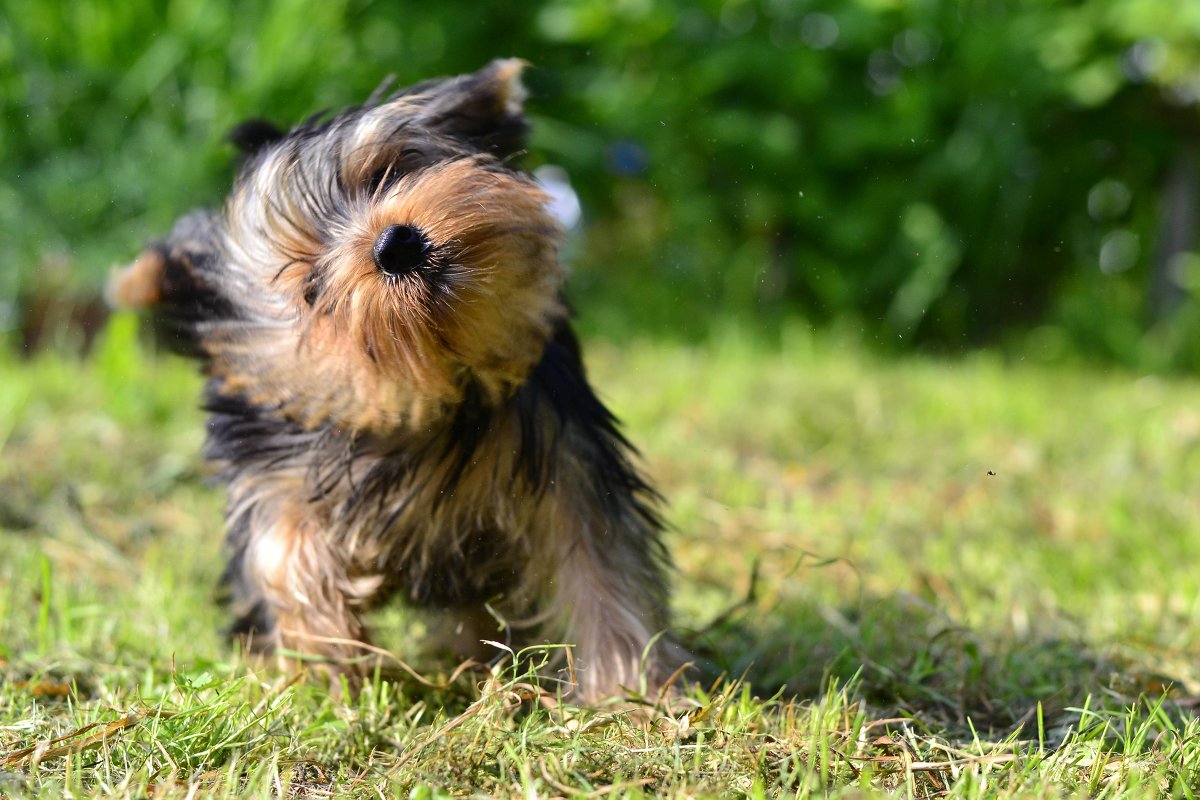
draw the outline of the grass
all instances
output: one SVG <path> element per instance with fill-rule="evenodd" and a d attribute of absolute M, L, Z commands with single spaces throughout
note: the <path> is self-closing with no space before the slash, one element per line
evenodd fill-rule
<path fill-rule="evenodd" d="M 953 362 L 911 358 L 887 363 L 795 328 L 767 346 L 730 330 L 704 347 L 591 342 L 590 366 L 670 501 L 679 628 L 706 665 L 706 680 L 670 709 L 657 707 L 648 726 L 619 711 L 576 709 L 556 704 L 551 687 L 501 661 L 490 671 L 461 672 L 417 648 L 426 620 L 393 608 L 375 618 L 383 643 L 415 666 L 421 676 L 371 682 L 358 698 L 340 701 L 318 686 L 244 664 L 223 644 L 213 590 L 220 568 L 221 492 L 206 484 L 198 455 L 203 429 L 191 365 L 148 355 L 137 345 L 132 319 L 117 318 L 91 360 L 0 358 L 0 797 L 350 796 L 371 797 L 656 795 L 1010 797 L 1016 796 L 1193 797 L 1200 784 L 1200 535 L 1200 383 L 1007 363 L 985 354 Z"/>

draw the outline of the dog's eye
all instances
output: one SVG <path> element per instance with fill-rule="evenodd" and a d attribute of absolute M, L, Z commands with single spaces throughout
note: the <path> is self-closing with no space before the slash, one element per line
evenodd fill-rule
<path fill-rule="evenodd" d="M 374 171 L 367 180 L 365 184 L 365 188 L 370 195 L 375 195 L 385 193 L 395 182 L 399 177 L 399 171 L 390 165 Z"/>
<path fill-rule="evenodd" d="M 407 148 L 391 156 L 388 159 L 377 164 L 376 168 L 370 171 L 364 185 L 368 193 L 373 195 L 387 192 L 400 178 L 426 165 L 428 160 L 424 152 L 415 148 Z"/>

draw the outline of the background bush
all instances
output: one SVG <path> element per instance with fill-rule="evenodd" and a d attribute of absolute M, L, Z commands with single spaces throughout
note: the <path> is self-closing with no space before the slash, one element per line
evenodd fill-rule
<path fill-rule="evenodd" d="M 390 72 L 402 83 L 476 68 L 494 56 L 519 55 L 534 63 L 530 166 L 549 161 L 566 167 L 585 206 L 585 225 L 573 248 L 573 295 L 586 295 L 586 323 L 617 334 L 634 329 L 703 336 L 715 319 L 763 323 L 799 315 L 890 347 L 917 345 L 951 350 L 997 341 L 1035 359 L 1088 354 L 1143 368 L 1200 367 L 1200 258 L 1197 254 L 1200 4 L 1163 0 L 1012 1 L 786 0 L 545 0 L 512 4 L 277 1 L 226 5 L 187 0 L 31 4 L 0 0 L 0 153 L 0 241 L 8 261 L 0 275 L 0 320 L 14 328 L 37 294 L 93 291 L 105 273 L 192 205 L 218 202 L 231 177 L 223 134 L 243 117 L 260 116 L 287 123 L 362 100 Z"/>

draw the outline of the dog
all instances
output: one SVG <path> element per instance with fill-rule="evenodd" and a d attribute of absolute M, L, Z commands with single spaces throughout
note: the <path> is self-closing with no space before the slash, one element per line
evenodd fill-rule
<path fill-rule="evenodd" d="M 365 612 L 396 595 L 419 608 L 439 610 L 462 656 L 472 656 L 504 623 L 529 639 L 573 644 L 568 695 L 589 704 L 641 685 L 660 686 L 679 664 L 678 648 L 659 635 L 668 629 L 668 554 L 664 546 L 660 498 L 636 465 L 636 453 L 588 382 L 562 290 L 564 275 L 557 251 L 563 236 L 538 185 L 515 165 L 527 128 L 520 60 L 506 58 L 468 75 L 427 81 L 331 116 L 317 116 L 287 132 L 261 120 L 243 124 L 230 135 L 240 152 L 240 170 L 222 211 L 193 210 L 108 281 L 110 303 L 149 310 L 158 337 L 173 349 L 198 359 L 207 378 L 203 403 L 208 414 L 206 454 L 228 491 L 226 517 L 229 563 L 224 577 L 235 618 L 230 632 L 256 651 L 298 654 L 355 687 L 365 675 Z"/>

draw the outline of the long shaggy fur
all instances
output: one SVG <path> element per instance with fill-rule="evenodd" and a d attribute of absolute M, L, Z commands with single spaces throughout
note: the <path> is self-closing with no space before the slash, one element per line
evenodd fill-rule
<path fill-rule="evenodd" d="M 676 666 L 667 646 L 653 643 L 667 624 L 666 559 L 654 493 L 634 465 L 632 449 L 588 383 L 560 293 L 563 276 L 557 255 L 560 233 L 537 186 L 510 163 L 525 129 L 519 61 L 507 59 L 468 76 L 428 82 L 330 118 L 313 120 L 286 133 L 260 121 L 242 126 L 232 137 L 244 151 L 241 173 L 223 211 L 194 210 L 110 281 L 110 298 L 119 305 L 151 308 L 160 335 L 175 349 L 200 360 L 207 375 L 208 455 L 228 489 L 228 579 L 236 617 L 232 630 L 256 647 L 304 652 L 353 679 L 360 672 L 365 610 L 397 594 L 414 605 L 450 611 L 449 620 L 469 626 L 465 638 L 495 638 L 495 631 L 478 630 L 486 602 L 517 626 L 538 623 L 543 637 L 575 644 L 579 697 L 590 702 L 635 685 L 647 665 L 652 684 Z M 405 269 L 387 269 L 377 254 L 394 226 L 417 237 Z"/>

